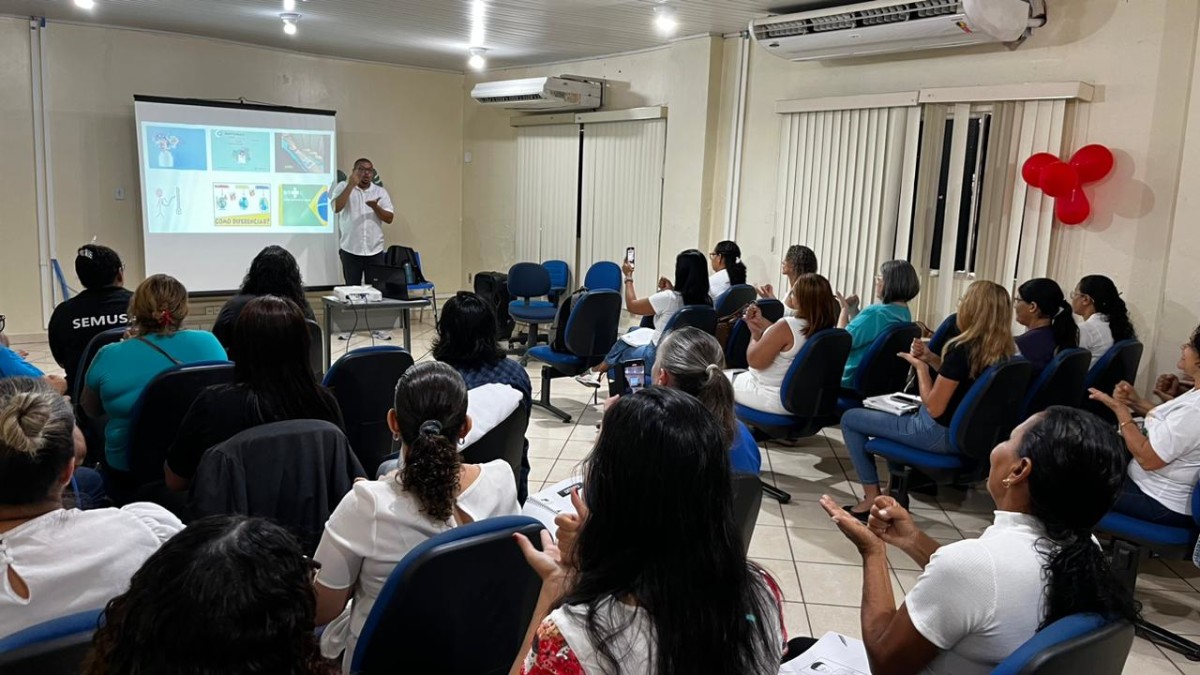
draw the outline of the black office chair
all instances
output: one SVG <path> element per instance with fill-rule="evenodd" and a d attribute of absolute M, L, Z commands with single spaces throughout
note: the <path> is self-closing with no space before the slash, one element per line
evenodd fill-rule
<path fill-rule="evenodd" d="M 72 675 L 81 671 L 82 663 L 91 647 L 92 638 L 102 614 L 102 610 L 94 609 L 46 621 L 22 630 L 0 639 L 0 673 L 7 675 Z"/>
<path fill-rule="evenodd" d="M 757 296 L 757 292 L 753 286 L 746 284 L 733 285 L 718 297 L 714 299 L 714 308 L 718 318 L 727 316 L 754 302 Z"/>
<path fill-rule="evenodd" d="M 763 317 L 772 323 L 777 321 L 783 317 L 787 310 L 783 302 L 777 299 L 771 298 L 766 298 L 755 301 Z"/>
<path fill-rule="evenodd" d="M 843 390 L 838 406 L 840 411 L 861 407 L 862 401 L 869 397 L 898 392 L 904 390 L 911 367 L 908 362 L 896 355 L 910 350 L 913 339 L 921 337 L 921 329 L 914 323 L 908 322 L 890 325 L 871 343 L 855 371 L 851 389 Z"/>
<path fill-rule="evenodd" d="M 1112 424 L 1117 424 L 1115 413 L 1105 405 L 1087 398 L 1086 389 L 1095 388 L 1106 394 L 1111 395 L 1117 384 L 1124 381 L 1134 384 L 1144 347 L 1137 339 L 1118 341 L 1092 366 L 1087 375 L 1084 386 L 1083 408 Z"/>
<path fill-rule="evenodd" d="M 718 315 L 712 305 L 687 305 L 676 312 L 662 329 L 662 336 L 677 328 L 688 326 L 697 328 L 711 335 L 715 335 Z"/>
<path fill-rule="evenodd" d="M 587 292 L 577 297 L 571 308 L 564 334 L 564 340 L 567 351 L 555 351 L 552 345 L 540 345 L 528 350 L 528 356 L 545 364 L 541 371 L 541 395 L 532 404 L 551 413 L 566 423 L 571 422 L 572 416 L 551 404 L 550 387 L 553 379 L 578 375 L 600 363 L 617 339 L 617 333 L 621 310 L 621 294 L 612 290 L 596 290 Z"/>
<path fill-rule="evenodd" d="M 206 361 L 174 366 L 158 374 L 146 387 L 132 409 L 129 430 L 128 457 L 132 481 L 138 487 L 164 480 L 164 467 L 167 451 L 174 442 L 184 418 L 201 391 L 210 386 L 233 383 L 234 379 L 234 364 L 227 361 Z"/>
<path fill-rule="evenodd" d="M 331 390 L 339 404 L 350 444 L 361 465 L 372 472 L 392 450 L 392 435 L 387 424 L 387 413 L 392 408 L 395 386 L 400 377 L 414 362 L 412 356 L 402 348 L 391 346 L 373 346 L 353 350 L 335 362 L 325 376 L 323 384 Z"/>
<path fill-rule="evenodd" d="M 733 509 L 736 523 L 739 528 L 744 553 L 748 552 L 761 506 L 763 490 L 759 476 L 752 474 L 733 474 L 732 484 Z"/>
<path fill-rule="evenodd" d="M 475 464 L 482 464 L 501 458 L 510 465 L 519 488 L 521 477 L 521 464 L 529 418 L 529 413 L 522 403 L 502 422 L 485 434 L 475 442 L 462 450 L 461 458 L 464 463 Z"/>
<path fill-rule="evenodd" d="M 735 406 L 736 416 L 754 431 L 757 440 L 794 439 L 810 436 L 837 422 L 837 404 L 841 388 L 841 379 L 852 341 L 849 333 L 842 329 L 830 328 L 816 333 L 808 337 L 790 366 L 781 386 L 781 403 L 790 413 L 783 415 L 761 411 L 739 404 Z M 762 482 L 762 489 L 781 503 L 788 503 L 792 496 L 775 486 Z"/>
<path fill-rule="evenodd" d="M 1023 420 L 1052 406 L 1058 405 L 1079 408 L 1085 396 L 1084 384 L 1090 366 L 1091 354 L 1086 349 L 1062 349 L 1034 380 L 1023 401 L 1018 419 Z"/>
<path fill-rule="evenodd" d="M 1095 613 L 1082 613 L 1064 617 L 1043 628 L 991 671 L 991 675 L 1121 675 L 1133 642 L 1134 630 L 1132 625 L 1124 621 L 1114 621 Z"/>
<path fill-rule="evenodd" d="M 957 325 L 957 314 L 954 313 L 947 316 L 934 332 L 929 341 L 927 347 L 930 351 L 936 354 L 941 355 L 945 345 L 949 340 L 957 336 L 960 332 Z"/>
<path fill-rule="evenodd" d="M 743 369 L 748 368 L 746 357 L 751 335 L 748 326 L 740 319 L 734 323 L 724 347 L 726 364 L 726 368 L 737 369 Z M 782 302 L 775 299 L 761 299 L 755 302 L 763 317 L 772 322 L 778 321 L 784 314 L 785 308 Z"/>
<path fill-rule="evenodd" d="M 311 319 L 306 319 L 306 326 L 308 330 L 310 340 L 309 353 L 309 362 L 315 376 L 319 381 L 323 376 L 323 355 L 324 353 L 323 334 L 321 327 L 317 322 Z"/>
<path fill-rule="evenodd" d="M 457 527 L 436 536 L 413 549 L 396 566 L 386 582 L 364 624 L 350 665 L 351 674 L 412 673 L 469 673 L 477 675 L 501 675 L 507 673 L 522 647 L 542 584 L 513 540 L 513 533 L 522 533 L 540 549 L 541 522 L 527 516 L 504 516 Z"/>

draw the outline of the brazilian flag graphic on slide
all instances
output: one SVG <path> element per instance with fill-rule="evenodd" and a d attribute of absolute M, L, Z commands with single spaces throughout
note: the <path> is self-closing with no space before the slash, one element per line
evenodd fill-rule
<path fill-rule="evenodd" d="M 283 184 L 280 187 L 281 220 L 280 225 L 287 227 L 310 227 L 319 228 L 329 226 L 329 197 L 328 188 L 322 185 Z"/>

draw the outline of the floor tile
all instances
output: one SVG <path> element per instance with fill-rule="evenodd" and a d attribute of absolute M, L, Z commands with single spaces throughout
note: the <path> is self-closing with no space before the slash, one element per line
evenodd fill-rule
<path fill-rule="evenodd" d="M 991 513 L 984 514 L 967 512 L 947 509 L 946 513 L 954 527 L 958 529 L 964 537 L 977 537 L 988 527 L 990 527 L 993 521 L 993 517 Z"/>
<path fill-rule="evenodd" d="M 1167 630 L 1185 635 L 1197 633 L 1200 629 L 1200 593 L 1193 591 L 1181 592 L 1177 591 L 1153 590 L 1139 587 L 1136 592 L 1137 599 L 1143 603 L 1142 612 L 1146 620 Z"/>
<path fill-rule="evenodd" d="M 575 426 L 571 423 L 565 423 L 534 406 L 526 432 L 526 437 L 530 439 L 536 438 L 568 440 Z"/>
<path fill-rule="evenodd" d="M 893 569 L 893 574 L 902 591 L 906 594 L 914 587 L 921 573 L 920 571 L 912 570 Z"/>
<path fill-rule="evenodd" d="M 748 557 L 755 559 L 770 559 L 792 561 L 792 553 L 789 543 L 786 528 L 780 527 L 759 526 L 755 528 L 749 548 Z"/>
<path fill-rule="evenodd" d="M 818 639 L 827 632 L 835 632 L 861 640 L 861 614 L 858 608 L 813 604 L 806 602 L 805 606 L 812 631 L 812 636 Z"/>
<path fill-rule="evenodd" d="M 782 513 L 783 524 L 789 527 L 836 531 L 837 527 L 817 502 L 803 501 L 796 501 L 786 504 L 778 505 Z"/>
<path fill-rule="evenodd" d="M 556 460 L 565 445 L 566 441 L 561 439 L 553 439 L 527 435 L 529 446 L 528 456 L 531 458 L 539 458 L 543 459 Z"/>
<path fill-rule="evenodd" d="M 1200 675 L 1200 662 L 1191 661 L 1181 654 L 1172 650 L 1154 645 L 1143 639 L 1135 639 L 1134 652 L 1136 652 L 1138 643 L 1144 643 L 1150 648 L 1156 650 L 1180 671 L 1186 675 Z M 1135 671 L 1130 669 L 1130 662 L 1127 661 L 1125 672 L 1130 673 L 1138 672 L 1139 673 L 1144 671 Z M 1144 672 L 1154 672 L 1156 671 L 1150 670 Z M 1158 672 L 1170 672 L 1164 670 Z"/>
<path fill-rule="evenodd" d="M 783 614 L 788 637 L 799 637 L 810 636 L 812 633 L 805 605 L 797 602 L 785 602 L 783 606 Z"/>
<path fill-rule="evenodd" d="M 568 459 L 575 460 L 582 460 L 589 456 L 594 446 L 594 441 L 590 441 L 568 440 L 562 447 L 562 451 L 559 456 L 560 460 Z M 576 438 L 573 433 L 572 439 Z"/>
<path fill-rule="evenodd" d="M 862 592 L 863 574 L 861 566 L 798 562 L 795 564 L 805 602 L 810 604 L 831 605 L 859 608 L 862 602 Z M 894 598 L 897 604 L 903 597 L 903 591 L 894 577 L 892 581 Z"/>
<path fill-rule="evenodd" d="M 555 464 L 555 459 L 539 458 L 530 456 L 530 472 L 528 478 L 530 482 L 538 481 L 543 482 L 547 481 L 548 474 Z"/>
<path fill-rule="evenodd" d="M 848 541 L 840 531 L 830 530 L 787 528 L 787 532 L 791 542 L 794 559 L 798 562 L 828 563 L 861 566 L 861 557 L 854 545 Z"/>
<path fill-rule="evenodd" d="M 1171 652 L 1165 652 L 1150 642 L 1141 638 L 1135 638 L 1124 666 L 1123 673 L 1130 675 L 1177 675 L 1182 671 L 1170 656 Z M 1181 655 L 1175 655 L 1180 659 L 1186 661 Z"/>
<path fill-rule="evenodd" d="M 795 565 L 789 560 L 777 560 L 763 558 L 750 560 L 767 571 L 780 587 L 785 602 L 803 602 L 804 598 Z"/>
<path fill-rule="evenodd" d="M 756 527 L 763 526 L 783 527 L 786 524 L 780 510 L 780 504 L 773 499 L 764 495 L 763 499 L 761 503 L 758 517 L 756 523 Z"/>
<path fill-rule="evenodd" d="M 562 459 L 560 458 L 549 471 L 544 480 L 552 484 L 581 474 L 582 463 L 579 459 Z"/>

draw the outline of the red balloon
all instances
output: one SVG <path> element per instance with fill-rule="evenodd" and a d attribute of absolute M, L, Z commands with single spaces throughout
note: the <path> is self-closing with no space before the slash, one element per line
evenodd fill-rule
<path fill-rule="evenodd" d="M 1075 167 L 1082 182 L 1089 183 L 1103 179 L 1112 171 L 1114 164 L 1114 158 L 1112 153 L 1107 147 L 1097 144 L 1093 144 L 1082 147 L 1071 157 L 1070 164 Z"/>
<path fill-rule="evenodd" d="M 1062 224 L 1072 226 L 1077 225 L 1087 220 L 1091 214 L 1090 202 L 1082 189 L 1078 188 L 1070 192 L 1068 196 L 1057 198 L 1055 206 L 1055 212 L 1058 219 Z"/>
<path fill-rule="evenodd" d="M 1034 187 L 1041 187 L 1040 176 L 1042 169 L 1051 164 L 1059 161 L 1057 157 L 1049 153 L 1044 152 L 1035 154 L 1026 160 L 1022 167 L 1022 176 L 1026 183 Z"/>
<path fill-rule="evenodd" d="M 1042 189 L 1047 195 L 1057 198 L 1066 197 L 1081 186 L 1080 178 L 1076 169 L 1070 165 L 1057 160 L 1042 169 L 1039 178 L 1039 182 Z"/>

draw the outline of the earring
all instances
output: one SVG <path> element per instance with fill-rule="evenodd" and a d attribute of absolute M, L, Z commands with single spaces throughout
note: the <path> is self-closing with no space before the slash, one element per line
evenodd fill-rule
<path fill-rule="evenodd" d="M 1012 479 L 1010 478 L 1006 478 L 1001 481 L 1002 485 L 1006 488 L 1010 488 L 1012 483 Z"/>
<path fill-rule="evenodd" d="M 392 436 L 394 441 L 399 441 L 401 437 L 399 433 L 394 432 Z"/>
<path fill-rule="evenodd" d="M 458 439 L 458 444 L 461 446 L 465 446 L 465 437 Z"/>

